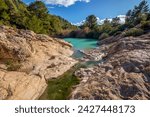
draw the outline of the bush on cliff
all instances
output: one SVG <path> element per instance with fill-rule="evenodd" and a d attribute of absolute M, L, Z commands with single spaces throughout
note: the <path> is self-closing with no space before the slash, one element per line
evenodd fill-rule
<path fill-rule="evenodd" d="M 141 28 L 145 30 L 150 30 L 150 21 L 145 21 L 141 22 Z"/>
<path fill-rule="evenodd" d="M 136 28 L 132 28 L 128 30 L 123 33 L 124 36 L 139 36 L 143 34 L 145 32 L 141 29 Z"/>

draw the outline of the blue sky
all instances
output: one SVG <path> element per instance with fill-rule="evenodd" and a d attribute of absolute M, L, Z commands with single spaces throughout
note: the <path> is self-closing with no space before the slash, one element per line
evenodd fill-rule
<path fill-rule="evenodd" d="M 133 8 L 136 4 L 137 6 L 141 0 L 42 0 L 46 3 L 49 10 L 49 13 L 52 14 L 58 15 L 66 19 L 72 23 L 77 23 L 82 21 L 89 15 L 93 14 L 100 18 L 100 19 L 111 18 L 115 17 L 119 15 L 125 15 L 128 10 Z M 29 3 L 35 1 L 33 0 L 22 0 L 26 3 L 29 4 Z M 147 0 L 149 4 L 150 4 L 150 0 Z"/>

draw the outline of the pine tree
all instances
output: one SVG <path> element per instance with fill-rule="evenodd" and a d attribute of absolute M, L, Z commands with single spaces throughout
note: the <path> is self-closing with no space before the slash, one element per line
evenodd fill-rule
<path fill-rule="evenodd" d="M 48 16 L 48 10 L 43 2 L 39 1 L 38 1 L 31 3 L 28 7 L 29 12 L 30 11 L 38 17 L 40 18 L 44 18 L 47 14 Z"/>
<path fill-rule="evenodd" d="M 87 17 L 86 20 L 85 25 L 91 29 L 92 31 L 97 25 L 97 19 L 95 15 L 91 15 Z"/>
<path fill-rule="evenodd" d="M 114 27 L 119 25 L 120 23 L 120 18 L 118 17 L 114 18 L 113 18 L 111 22 Z"/>
<path fill-rule="evenodd" d="M 138 24 L 143 20 L 148 19 L 145 17 L 148 17 L 149 10 L 149 6 L 147 1 L 146 0 L 142 0 L 137 7 L 136 5 L 133 10 L 129 10 L 126 15 L 127 16 L 126 21 L 126 22 L 128 25 L 132 25 L 133 23 L 134 26 Z"/>

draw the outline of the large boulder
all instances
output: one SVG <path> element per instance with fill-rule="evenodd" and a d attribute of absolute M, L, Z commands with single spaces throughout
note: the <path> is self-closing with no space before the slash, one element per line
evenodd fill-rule
<path fill-rule="evenodd" d="M 37 99 L 43 92 L 46 88 L 47 87 L 46 80 L 53 78 L 56 78 L 61 75 L 68 70 L 75 64 L 78 62 L 70 57 L 73 53 L 72 49 L 70 44 L 59 39 L 55 39 L 48 36 L 47 35 L 37 34 L 32 31 L 26 30 L 22 30 L 14 29 L 10 27 L 2 26 L 0 26 L 0 99 Z"/>

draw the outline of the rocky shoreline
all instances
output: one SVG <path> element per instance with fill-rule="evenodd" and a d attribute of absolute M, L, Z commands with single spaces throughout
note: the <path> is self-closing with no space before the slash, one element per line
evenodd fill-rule
<path fill-rule="evenodd" d="M 112 37 L 108 38 L 100 42 L 100 47 L 89 51 L 85 51 L 85 52 L 88 56 L 92 56 L 92 58 L 100 58 L 99 62 L 102 58 L 104 62 L 102 63 L 89 68 L 80 68 L 82 69 L 76 71 L 75 74 L 81 80 L 79 85 L 76 86 L 71 95 L 70 99 L 87 100 L 103 100 L 108 99 L 112 100 L 113 99 L 117 100 L 124 99 L 137 99 L 135 100 L 144 99 L 150 99 L 150 33 L 137 37 L 120 37 L 122 36 Z M 100 57 L 98 57 L 102 55 L 104 56 Z"/>
<path fill-rule="evenodd" d="M 39 34 L 35 34 L 34 32 L 26 30 L 20 30 L 9 27 L 4 26 L 0 26 L 0 99 L 30 100 L 37 99 L 41 96 L 47 87 L 46 81 L 50 79 L 56 79 L 67 71 L 79 61 L 84 63 L 92 61 L 97 63 L 89 67 L 81 68 L 74 73 L 75 76 L 80 79 L 80 83 L 74 87 L 69 99 L 87 100 L 92 99 L 92 100 L 115 99 L 115 100 L 122 99 L 150 99 L 150 33 L 148 33 L 138 37 L 123 37 L 119 36 L 115 37 L 110 37 L 100 42 L 100 47 L 93 49 L 83 51 L 79 51 L 85 55 L 83 57 L 75 60 L 71 57 L 73 53 L 72 45 L 62 40 L 52 38 L 46 35 Z"/>
<path fill-rule="evenodd" d="M 30 100 L 37 99 L 42 95 L 45 90 L 47 86 L 46 80 L 53 79 L 51 78 L 56 78 L 64 73 L 77 63 L 78 61 L 73 59 L 70 57 L 73 53 L 72 49 L 70 48 L 72 47 L 69 43 L 65 42 L 62 40 L 52 38 L 46 35 L 40 34 L 35 34 L 33 31 L 25 30 L 14 29 L 14 28 L 4 26 L 0 26 L 0 99 Z"/>

